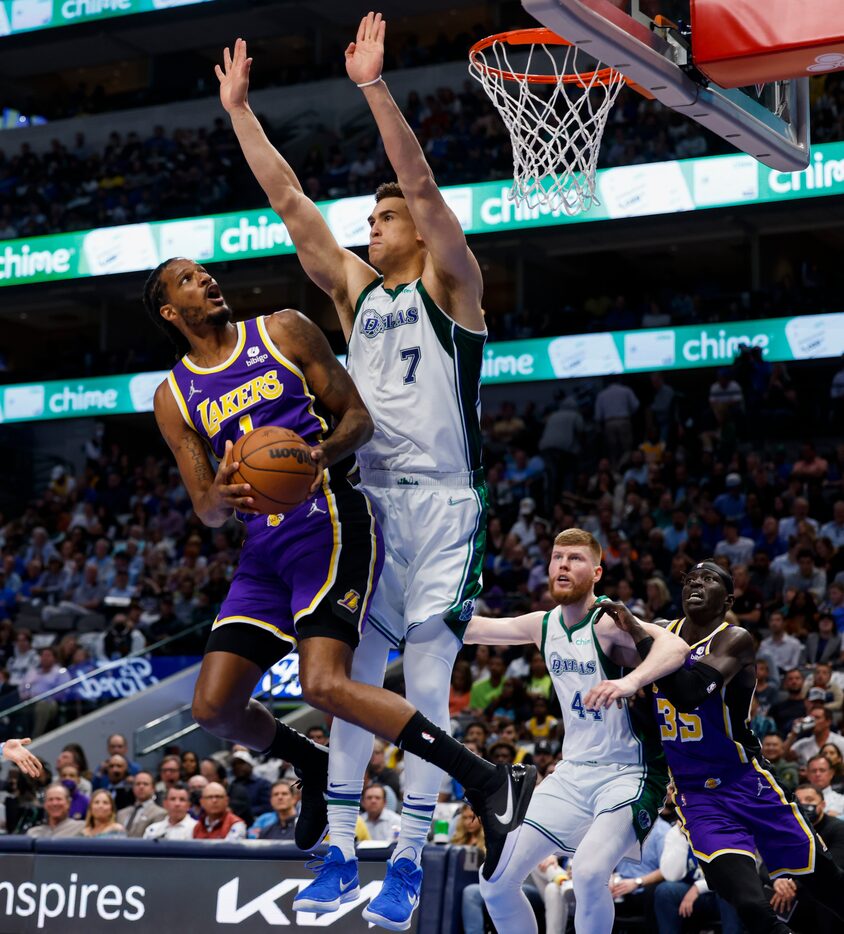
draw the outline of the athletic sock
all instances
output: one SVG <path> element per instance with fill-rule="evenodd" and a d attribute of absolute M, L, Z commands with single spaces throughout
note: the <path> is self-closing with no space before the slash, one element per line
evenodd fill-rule
<path fill-rule="evenodd" d="M 357 781 L 329 782 L 325 797 L 327 806 L 329 825 L 329 843 L 341 850 L 345 860 L 355 858 L 355 829 L 360 810 L 360 802 L 363 789 L 363 780 Z"/>
<path fill-rule="evenodd" d="M 407 791 L 403 796 L 400 832 L 393 855 L 393 861 L 403 858 L 410 859 L 419 867 L 421 862 L 422 850 L 426 842 L 438 796 L 434 794 L 417 794 Z"/>
<path fill-rule="evenodd" d="M 327 769 L 327 748 L 315 743 L 304 735 L 288 726 L 280 720 L 276 720 L 276 733 L 271 745 L 261 753 L 288 761 L 295 769 Z"/>
<path fill-rule="evenodd" d="M 404 750 L 432 763 L 448 773 L 467 789 L 477 791 L 492 791 L 500 782 L 500 776 L 496 766 L 474 754 L 439 727 L 416 711 L 402 730 L 396 743 Z"/>

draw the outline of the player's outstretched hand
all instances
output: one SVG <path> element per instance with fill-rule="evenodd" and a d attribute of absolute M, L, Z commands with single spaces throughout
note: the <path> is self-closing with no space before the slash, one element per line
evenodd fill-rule
<path fill-rule="evenodd" d="M 602 613 L 605 613 L 612 618 L 618 628 L 630 634 L 638 625 L 638 621 L 627 606 L 623 602 L 617 601 L 604 601 L 599 604 Z"/>
<path fill-rule="evenodd" d="M 233 55 L 227 46 L 223 51 L 224 67 L 215 64 L 215 72 L 220 83 L 220 95 L 222 106 L 229 113 L 240 107 L 245 107 L 247 103 L 250 68 L 253 60 L 247 56 L 246 40 L 239 38 L 235 42 Z"/>
<path fill-rule="evenodd" d="M 605 680 L 601 682 L 587 693 L 583 700 L 584 708 L 595 710 L 609 707 L 613 703 L 634 696 L 638 690 L 638 684 L 628 676 L 615 680 Z"/>
<path fill-rule="evenodd" d="M 328 464 L 324 449 L 318 446 L 311 449 L 311 457 L 314 462 L 315 468 L 315 478 L 309 490 L 309 495 L 314 495 L 322 487 L 325 470 Z"/>
<path fill-rule="evenodd" d="M 222 512 L 233 509 L 246 513 L 256 515 L 260 513 L 254 508 L 254 500 L 249 495 L 252 487 L 248 484 L 239 484 L 230 482 L 234 474 L 239 467 L 239 463 L 231 459 L 233 447 L 232 441 L 227 441 L 224 456 L 220 463 L 209 494 L 213 510 Z"/>
<path fill-rule="evenodd" d="M 381 13 L 369 12 L 361 21 L 355 41 L 350 43 L 345 52 L 346 69 L 351 80 L 359 85 L 374 81 L 382 74 L 384 54 L 384 40 L 386 23 Z"/>
<path fill-rule="evenodd" d="M 33 778 L 37 778 L 41 774 L 42 768 L 40 760 L 25 747 L 31 743 L 31 738 L 9 739 L 3 744 L 3 758 L 15 763 L 23 773 Z"/>

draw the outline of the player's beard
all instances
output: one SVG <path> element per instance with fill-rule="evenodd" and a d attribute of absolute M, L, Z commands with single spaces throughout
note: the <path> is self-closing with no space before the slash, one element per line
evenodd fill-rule
<path fill-rule="evenodd" d="M 557 604 L 564 606 L 575 604 L 582 601 L 592 590 L 595 581 L 591 579 L 580 584 L 575 584 L 570 588 L 564 590 L 560 590 L 555 581 L 551 581 L 550 591 L 553 598 Z"/>

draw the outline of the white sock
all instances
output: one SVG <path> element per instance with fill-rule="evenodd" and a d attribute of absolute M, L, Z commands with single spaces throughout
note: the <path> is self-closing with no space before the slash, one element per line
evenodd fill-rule
<path fill-rule="evenodd" d="M 392 858 L 393 862 L 402 858 L 410 859 L 418 866 L 421 862 L 422 850 L 427 839 L 438 795 L 417 793 L 409 791 L 404 794 L 402 805 L 400 833 Z"/>
<path fill-rule="evenodd" d="M 360 803 L 363 787 L 363 781 L 335 783 L 330 781 L 325 796 L 327 805 L 329 824 L 329 845 L 338 847 L 346 860 L 355 858 L 355 829 L 360 810 Z"/>

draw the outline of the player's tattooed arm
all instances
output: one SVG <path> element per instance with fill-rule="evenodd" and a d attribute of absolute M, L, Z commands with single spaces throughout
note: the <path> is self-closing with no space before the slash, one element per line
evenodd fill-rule
<path fill-rule="evenodd" d="M 490 618 L 479 616 L 473 616 L 466 630 L 463 640 L 465 644 L 506 645 L 531 644 L 541 645 L 542 635 L 542 621 L 544 616 L 543 612 L 535 612 L 512 618 Z"/>
<path fill-rule="evenodd" d="M 170 387 L 165 380 L 157 389 L 154 398 L 154 411 L 162 435 L 174 455 L 183 482 L 190 496 L 195 511 L 204 524 L 211 527 L 220 527 L 231 517 L 234 509 L 254 514 L 254 502 L 249 495 L 251 487 L 247 484 L 233 484 L 229 481 L 239 465 L 231 460 L 231 442 L 227 442 L 226 455 L 221 462 L 216 473 L 212 469 L 207 450 L 198 434 L 185 423 L 178 409 Z"/>
<path fill-rule="evenodd" d="M 214 66 L 220 85 L 221 103 L 231 119 L 232 127 L 252 172 L 264 191 L 273 209 L 282 218 L 295 245 L 299 260 L 310 279 L 334 300 L 347 340 L 354 320 L 354 303 L 365 286 L 376 277 L 375 270 L 354 253 L 340 246 L 318 208 L 305 193 L 293 169 L 270 141 L 248 103 L 249 74 L 252 62 L 243 39 L 236 39 L 233 52 L 225 48 L 223 67 Z"/>
<path fill-rule="evenodd" d="M 312 491 L 316 491 L 321 484 L 324 469 L 352 453 L 371 438 L 374 428 L 372 419 L 350 376 L 337 360 L 321 330 L 305 316 L 291 308 L 267 317 L 267 328 L 269 335 L 284 354 L 299 366 L 311 390 L 322 407 L 328 410 L 334 419 L 334 427 L 329 437 L 312 449 L 312 456 L 318 468 Z"/>
<path fill-rule="evenodd" d="M 460 222 L 443 197 L 437 185 L 419 142 L 380 76 L 383 68 L 385 23 L 380 14 L 369 13 L 361 21 L 355 41 L 346 50 L 346 68 L 350 78 L 361 87 L 375 119 L 389 161 L 395 172 L 412 219 L 429 252 L 422 280 L 431 295 L 461 326 L 478 331 L 484 330 L 485 324 L 481 306 L 483 285 L 480 268 L 468 245 Z"/>

